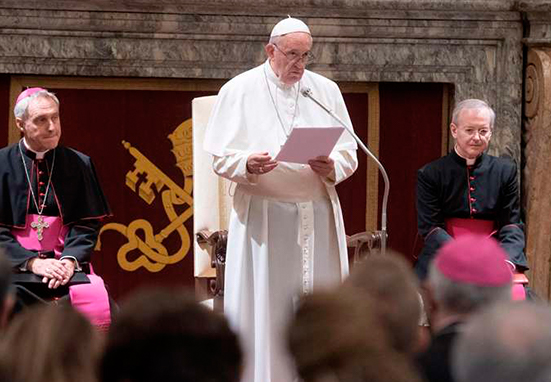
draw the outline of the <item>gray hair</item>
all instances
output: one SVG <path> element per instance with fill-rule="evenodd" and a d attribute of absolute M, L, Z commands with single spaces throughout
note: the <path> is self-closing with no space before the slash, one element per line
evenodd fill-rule
<path fill-rule="evenodd" d="M 496 116 L 494 110 L 484 101 L 477 99 L 468 99 L 460 102 L 456 105 L 452 113 L 452 122 L 457 126 L 460 113 L 464 110 L 479 109 L 485 109 L 489 111 L 490 117 L 490 128 L 494 129 L 493 128 L 495 123 L 495 118 Z"/>
<path fill-rule="evenodd" d="M 551 346 L 551 309 L 547 304 L 523 301 L 499 304 L 472 317 L 458 338 L 452 351 L 451 360 L 452 371 L 456 381 L 461 382 L 551 382 L 551 358 L 548 353 Z"/>
<path fill-rule="evenodd" d="M 14 112 L 15 118 L 19 118 L 25 120 L 27 116 L 28 107 L 31 101 L 38 98 L 50 98 L 59 106 L 60 103 L 58 99 L 55 94 L 46 90 L 41 90 L 25 98 L 16 104 L 14 108 Z"/>
<path fill-rule="evenodd" d="M 429 274 L 428 279 L 433 291 L 433 297 L 446 311 L 458 314 L 467 314 L 475 311 L 482 307 L 491 303 L 502 301 L 507 301 L 511 299 L 511 282 L 501 286 L 482 286 L 471 284 L 461 283 L 450 279 L 441 273 L 436 266 L 436 262 L 432 261 L 429 267 Z"/>

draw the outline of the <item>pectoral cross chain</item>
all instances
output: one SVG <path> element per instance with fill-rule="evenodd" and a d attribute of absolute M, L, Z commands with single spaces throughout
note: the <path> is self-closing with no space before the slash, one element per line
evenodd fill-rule
<path fill-rule="evenodd" d="M 49 228 L 49 223 L 44 221 L 42 216 L 38 216 L 37 222 L 32 222 L 31 225 L 32 228 L 36 229 L 37 234 L 37 238 L 40 242 L 43 238 L 43 231 L 45 228 Z"/>

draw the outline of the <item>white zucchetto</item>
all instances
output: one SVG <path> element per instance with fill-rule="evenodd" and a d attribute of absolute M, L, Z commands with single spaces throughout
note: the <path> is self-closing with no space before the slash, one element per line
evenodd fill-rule
<path fill-rule="evenodd" d="M 311 34 L 309 29 L 307 25 L 302 21 L 297 19 L 290 16 L 282 20 L 277 23 L 272 30 L 270 37 L 274 37 L 281 36 L 291 33 L 300 32 Z"/>

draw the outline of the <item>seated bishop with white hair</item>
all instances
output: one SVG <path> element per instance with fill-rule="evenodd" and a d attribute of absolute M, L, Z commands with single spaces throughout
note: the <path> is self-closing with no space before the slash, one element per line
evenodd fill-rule
<path fill-rule="evenodd" d="M 18 96 L 14 110 L 15 121 L 23 137 L 17 142 L 0 150 L 0 246 L 10 260 L 14 273 L 13 279 L 17 294 L 16 312 L 34 303 L 56 303 L 69 302 L 86 316 L 98 328 L 107 329 L 111 321 L 110 300 L 103 280 L 93 272 L 90 261 L 97 239 L 102 219 L 112 214 L 98 180 L 95 169 L 89 157 L 73 149 L 60 145 L 61 131 L 60 103 L 56 95 L 42 88 L 28 88 Z"/>
<path fill-rule="evenodd" d="M 267 61 L 233 78 L 221 88 L 207 127 L 204 149 L 213 155 L 213 169 L 219 175 L 236 183 L 229 226 L 225 283 L 225 312 L 232 326 L 240 335 L 245 353 L 244 381 L 265 382 L 290 382 L 296 377 L 284 340 L 285 328 L 299 298 L 315 289 L 338 285 L 348 273 L 348 261 L 343 218 L 335 186 L 350 176 L 357 169 L 356 143 L 348 131 L 342 134 L 330 155 L 312 158 L 306 165 L 277 161 L 276 156 L 294 129 L 306 127 L 328 128 L 340 125 L 311 99 L 301 96 L 301 90 L 309 89 L 315 97 L 330 108 L 348 125 L 352 125 L 343 97 L 336 83 L 305 68 L 312 60 L 312 37 L 309 27 L 302 21 L 289 17 L 276 24 L 265 47 Z"/>

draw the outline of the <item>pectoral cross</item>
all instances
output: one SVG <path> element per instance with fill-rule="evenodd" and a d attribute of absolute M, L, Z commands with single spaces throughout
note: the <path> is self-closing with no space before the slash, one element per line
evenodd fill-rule
<path fill-rule="evenodd" d="M 49 223 L 44 221 L 42 216 L 38 216 L 37 222 L 32 222 L 31 225 L 32 228 L 36 229 L 37 233 L 37 238 L 40 242 L 43 238 L 43 231 L 45 228 L 49 228 Z"/>

